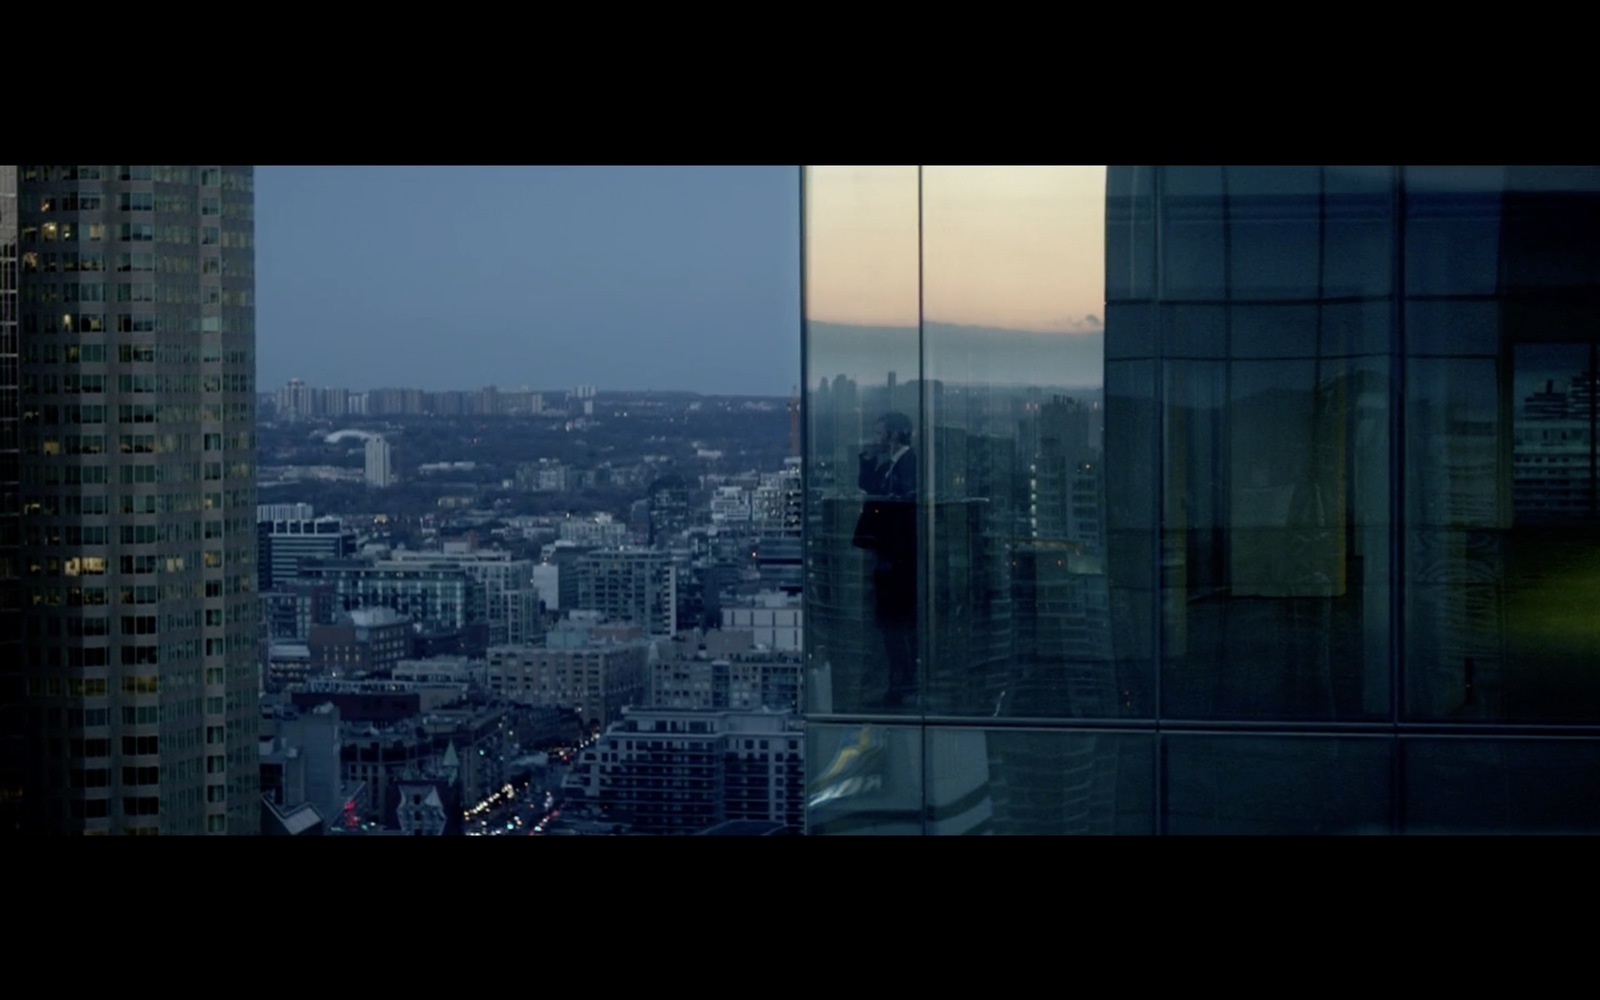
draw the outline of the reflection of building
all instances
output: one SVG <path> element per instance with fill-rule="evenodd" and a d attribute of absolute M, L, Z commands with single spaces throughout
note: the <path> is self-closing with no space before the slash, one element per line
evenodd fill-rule
<path fill-rule="evenodd" d="M 1545 381 L 1545 388 L 1526 397 L 1515 421 L 1515 506 L 1518 520 L 1565 518 L 1593 514 L 1596 498 L 1594 453 L 1592 439 L 1595 376 L 1582 373 L 1570 376 L 1560 390 L 1554 377 Z"/>
<path fill-rule="evenodd" d="M 1600 168 L 1111 168 L 1099 194 L 1075 196 L 1070 168 L 1011 177 L 1006 168 L 814 168 L 806 170 L 807 644 L 810 827 L 813 832 L 1344 832 L 1600 830 L 1600 677 L 1592 669 L 1600 639 L 1592 598 L 1600 583 L 1600 490 L 1595 463 L 1600 306 Z M 852 698 L 851 683 L 873 667 L 872 579 L 851 537 L 860 500 L 849 488 L 849 459 L 861 426 L 885 399 L 918 416 L 921 699 L 907 711 Z M 1054 273 L 1085 267 L 1075 243 L 1105 264 L 1103 393 L 1079 380 L 1082 339 L 941 322 L 940 303 L 1013 312 L 1057 290 L 1036 268 L 1044 246 L 1063 248 Z M 878 324 L 898 301 L 901 326 L 849 326 L 841 320 L 871 304 Z M 974 281 L 1007 266 L 1014 281 Z M 1102 230 L 1086 206 L 1097 198 L 1106 215 Z M 985 582 L 998 561 L 1005 587 Z M 858 267 L 863 246 L 881 266 Z"/>

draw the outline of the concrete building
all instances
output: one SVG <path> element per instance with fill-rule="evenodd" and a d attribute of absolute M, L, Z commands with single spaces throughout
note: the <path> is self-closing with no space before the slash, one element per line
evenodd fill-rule
<path fill-rule="evenodd" d="M 804 816 L 804 734 L 799 717 L 791 713 L 694 711 L 635 709 L 607 729 L 598 744 L 583 751 L 563 785 L 569 795 L 603 810 L 610 820 L 649 834 L 695 834 L 729 821 L 770 821 L 799 830 Z"/>
<path fill-rule="evenodd" d="M 722 628 L 728 631 L 744 630 L 751 632 L 755 645 L 772 650 L 799 652 L 803 633 L 803 610 L 799 595 L 768 591 L 729 603 L 722 606 Z"/>
<path fill-rule="evenodd" d="M 472 548 L 460 543 L 445 543 L 441 551 L 411 551 L 402 549 L 391 552 L 390 561 L 398 565 L 455 566 L 477 582 L 473 594 L 474 603 L 469 615 L 471 621 L 484 623 L 488 631 L 488 642 L 492 645 L 529 643 L 537 640 L 544 633 L 539 606 L 541 598 L 534 580 L 535 562 L 513 559 L 506 550 Z"/>
<path fill-rule="evenodd" d="M 380 436 L 368 437 L 365 443 L 364 481 L 369 488 L 384 489 L 393 484 L 392 456 L 391 447 L 386 439 Z"/>
<path fill-rule="evenodd" d="M 301 579 L 332 583 L 340 611 L 387 606 L 429 630 L 462 630 L 479 623 L 473 611 L 483 605 L 479 597 L 479 585 L 463 567 L 452 561 L 383 560 L 372 562 L 361 560 L 309 560 L 301 562 Z"/>
<path fill-rule="evenodd" d="M 576 607 L 583 610 L 595 611 L 613 620 L 634 622 L 644 628 L 648 634 L 665 637 L 677 633 L 676 571 L 670 554 L 638 548 L 619 548 L 592 551 L 580 558 L 577 563 L 579 588 Z"/>
<path fill-rule="evenodd" d="M 304 815 L 296 817 L 301 808 L 310 808 L 316 816 L 315 832 L 325 832 L 340 820 L 349 792 L 343 781 L 340 753 L 340 719 L 337 709 L 329 702 L 304 712 L 286 707 L 262 719 L 260 749 L 261 795 L 273 808 L 263 819 L 282 828 L 271 833 L 296 834 L 307 832 Z"/>
<path fill-rule="evenodd" d="M 311 670 L 315 675 L 336 678 L 360 677 L 371 673 L 390 669 L 412 655 L 414 626 L 410 619 L 387 607 L 358 608 L 342 614 L 331 623 L 311 625 L 307 644 L 311 657 Z"/>
<path fill-rule="evenodd" d="M 604 644 L 596 643 L 579 648 L 497 647 L 489 649 L 486 672 L 488 689 L 494 696 L 522 704 L 578 709 L 588 724 L 602 727 L 619 718 L 623 706 L 643 704 L 645 695 L 647 644 L 640 642 Z"/>

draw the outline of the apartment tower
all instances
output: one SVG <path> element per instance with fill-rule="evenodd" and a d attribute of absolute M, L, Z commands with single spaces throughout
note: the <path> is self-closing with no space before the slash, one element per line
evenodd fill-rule
<path fill-rule="evenodd" d="M 15 259 L 0 255 L 5 301 L 15 286 L 16 369 L 6 366 L 13 310 L 0 305 L 0 386 L 17 384 L 18 451 L 16 599 L 25 655 L 5 658 L 7 700 L 24 738 L 9 795 L 18 828 L 37 832 L 153 834 L 255 833 L 258 822 L 255 548 L 253 170 L 246 166 L 81 165 L 0 167 L 0 243 Z M 0 439 L 0 467 L 10 441 Z"/>

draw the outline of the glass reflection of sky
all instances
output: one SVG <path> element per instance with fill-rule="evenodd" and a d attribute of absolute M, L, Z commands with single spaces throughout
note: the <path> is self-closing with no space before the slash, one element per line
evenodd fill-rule
<path fill-rule="evenodd" d="M 973 167 L 914 167 L 822 167 L 806 169 L 806 315 L 815 357 L 851 361 L 849 372 L 812 370 L 812 381 L 838 373 L 876 381 L 888 370 L 907 375 L 908 361 L 915 361 L 918 321 L 937 340 L 945 340 L 933 326 L 981 328 L 981 336 L 962 338 L 986 343 L 1004 370 L 985 371 L 986 379 L 999 383 L 1098 384 L 1104 297 L 1105 168 L 1097 166 Z M 1050 333 L 1088 335 L 1082 350 L 1059 353 L 1032 338 Z M 1051 359 L 1052 373 L 1039 370 L 1038 361 Z M 1077 355 L 1094 360 L 1086 368 Z"/>
<path fill-rule="evenodd" d="M 933 236 L 923 266 L 938 270 L 922 277 L 927 315 L 944 322 L 1036 331 L 1068 331 L 1094 327 L 1103 310 L 1105 167 L 927 167 L 922 172 L 922 224 Z M 831 167 L 806 170 L 807 197 L 828 209 L 807 214 L 807 317 L 852 325 L 893 326 L 914 322 L 917 307 L 919 218 L 916 167 Z"/>

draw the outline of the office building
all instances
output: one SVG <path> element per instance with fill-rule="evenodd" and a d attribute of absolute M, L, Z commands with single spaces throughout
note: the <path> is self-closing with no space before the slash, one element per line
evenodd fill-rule
<path fill-rule="evenodd" d="M 1593 168 L 905 168 L 812 168 L 805 170 L 807 459 L 806 657 L 811 832 L 986 833 L 1248 833 L 1593 832 L 1600 829 L 1600 624 L 1589 605 L 1600 564 L 1594 387 L 1600 342 L 1600 171 Z M 878 471 L 911 456 L 915 489 L 886 490 Z M 916 530 L 906 544 L 887 530 L 898 510 Z M 900 454 L 892 434 L 910 423 Z"/>
<path fill-rule="evenodd" d="M 263 518 L 258 508 L 258 585 L 261 593 L 266 593 L 297 579 L 300 562 L 305 559 L 341 559 L 354 555 L 357 541 L 355 532 L 346 528 L 338 517 L 279 519 Z"/>
<path fill-rule="evenodd" d="M 20 444 L 21 594 L 27 656 L 7 660 L 20 675 L 25 741 L 22 816 L 25 829 L 77 833 L 253 833 L 258 827 L 255 475 L 253 172 L 249 166 L 98 166 L 0 167 L 16 194 Z"/>

